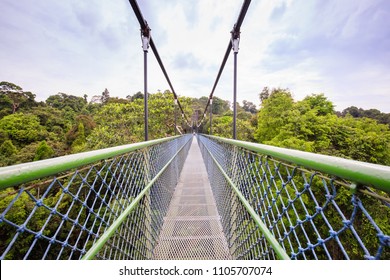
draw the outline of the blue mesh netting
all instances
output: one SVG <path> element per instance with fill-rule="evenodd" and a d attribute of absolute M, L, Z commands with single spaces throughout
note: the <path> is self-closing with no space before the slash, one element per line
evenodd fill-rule
<path fill-rule="evenodd" d="M 268 156 L 259 154 L 202 136 L 200 138 L 202 153 L 207 165 L 211 183 L 223 221 L 224 230 L 229 242 L 232 255 L 239 259 L 273 259 L 277 258 L 273 250 L 232 190 L 226 179 L 219 170 L 210 155 L 211 153 L 276 239 L 292 259 L 390 259 L 390 208 L 387 194 L 361 187 L 364 192 L 354 192 L 348 187 L 351 183 L 327 174 L 321 174 L 313 170 L 307 170 L 291 163 L 279 161 Z M 372 192 L 377 195 L 368 195 Z"/>
<path fill-rule="evenodd" d="M 61 174 L 4 190 L 0 195 L 0 259 L 80 259 L 140 193 L 150 181 L 175 154 L 182 146 L 187 145 L 158 179 L 147 194 L 98 254 L 96 258 L 107 259 L 146 259 L 152 257 L 155 242 L 176 183 L 188 149 L 190 136 L 186 136 L 99 162 Z"/>

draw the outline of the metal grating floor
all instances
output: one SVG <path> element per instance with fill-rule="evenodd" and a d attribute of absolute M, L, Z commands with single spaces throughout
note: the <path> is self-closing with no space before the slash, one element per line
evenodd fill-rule
<path fill-rule="evenodd" d="M 172 199 L 159 237 L 159 241 L 154 251 L 154 258 L 166 260 L 171 259 L 207 260 L 208 259 L 231 259 L 229 251 L 215 203 L 208 178 L 206 169 L 195 137 L 194 138 L 188 156 L 183 168 L 179 181 Z"/>

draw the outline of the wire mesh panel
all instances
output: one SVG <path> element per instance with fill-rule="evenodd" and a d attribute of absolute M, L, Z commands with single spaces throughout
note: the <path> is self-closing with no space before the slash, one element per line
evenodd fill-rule
<path fill-rule="evenodd" d="M 354 184 L 341 178 L 299 166 L 293 163 L 278 160 L 220 140 L 216 137 L 199 136 L 201 150 L 207 166 L 210 180 L 232 256 L 238 259 L 275 259 L 279 258 L 269 240 L 274 239 L 285 253 L 292 259 L 390 259 L 390 202 L 388 193 L 361 185 L 357 189 Z M 267 229 L 262 231 L 256 222 L 256 216 Z M 253 209 L 253 214 L 249 213 L 248 208 Z M 241 193 L 242 199 L 236 194 Z M 267 238 L 268 233 L 273 238 Z"/>
<path fill-rule="evenodd" d="M 0 259 L 80 259 L 109 231 L 125 211 L 130 211 L 116 228 L 111 237 L 104 241 L 96 257 L 102 259 L 145 259 L 150 258 L 180 172 L 191 142 L 192 136 L 186 135 L 141 148 L 58 174 L 11 187 L 1 191 L 0 204 Z"/>

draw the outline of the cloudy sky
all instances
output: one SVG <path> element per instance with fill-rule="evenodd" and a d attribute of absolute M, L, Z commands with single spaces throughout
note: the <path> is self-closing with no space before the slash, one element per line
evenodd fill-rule
<path fill-rule="evenodd" d="M 253 0 L 241 28 L 241 39 L 238 57 L 238 101 L 247 100 L 259 104 L 258 94 L 264 86 L 289 88 L 298 101 L 310 93 L 324 93 L 341 110 L 352 105 L 367 109 L 376 108 L 390 113 L 390 0 Z M 48 96 L 61 92 L 81 96 L 86 94 L 90 97 L 101 94 L 106 87 L 112 96 L 124 97 L 143 90 L 143 55 L 138 22 L 127 0 L 68 0 L 64 1 L 36 0 L 0 0 L 0 80 L 12 82 L 36 94 L 38 100 L 45 100 Z M 194 97 L 209 96 L 230 38 L 230 32 L 236 20 L 243 2 L 236 0 L 138 0 L 142 13 L 152 29 L 152 36 L 177 94 Z M 149 55 L 149 92 L 163 91 L 169 87 L 151 51 Z M 232 101 L 233 55 L 231 54 L 214 95 Z"/>

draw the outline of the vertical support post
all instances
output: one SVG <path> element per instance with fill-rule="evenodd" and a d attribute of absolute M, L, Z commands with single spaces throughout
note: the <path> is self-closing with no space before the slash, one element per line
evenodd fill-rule
<path fill-rule="evenodd" d="M 206 113 L 204 113 L 202 121 L 206 119 Z M 202 128 L 202 132 L 203 134 L 203 130 Z"/>
<path fill-rule="evenodd" d="M 238 31 L 235 24 L 234 27 L 232 31 L 231 30 L 232 38 L 231 37 L 232 44 L 232 48 L 234 52 L 234 67 L 233 88 L 233 139 L 237 139 L 236 127 L 237 111 L 237 104 L 236 106 L 237 100 L 237 56 L 239 48 L 240 32 L 239 28 Z"/>
<path fill-rule="evenodd" d="M 237 111 L 237 70 L 237 52 L 234 52 L 234 69 L 233 94 L 233 139 L 237 139 L 236 127 Z"/>
<path fill-rule="evenodd" d="M 196 129 L 195 133 L 198 134 L 199 132 L 199 128 L 200 124 L 198 124 L 199 116 L 199 111 L 197 110 L 195 111 L 196 115 L 196 120 L 197 126 L 196 124 Z"/>
<path fill-rule="evenodd" d="M 148 101 L 147 82 L 147 51 L 144 51 L 144 140 L 147 141 L 148 141 Z"/>
<path fill-rule="evenodd" d="M 178 101 L 175 97 L 174 102 L 174 116 L 175 120 L 174 121 L 174 125 L 175 135 L 177 135 L 177 107 Z"/>
<path fill-rule="evenodd" d="M 145 141 L 149 141 L 148 132 L 148 101 L 147 80 L 147 55 L 149 46 L 150 38 L 150 30 L 151 30 L 145 20 L 145 28 L 141 30 L 141 34 L 142 46 L 144 53 L 144 137 Z"/>
<path fill-rule="evenodd" d="M 211 97 L 210 102 L 210 128 L 209 135 L 212 135 L 212 106 L 213 100 Z"/>
<path fill-rule="evenodd" d="M 181 121 L 185 120 L 184 115 L 184 113 L 181 113 L 182 120 Z M 185 130 L 183 129 L 184 134 L 185 132 Z"/>

